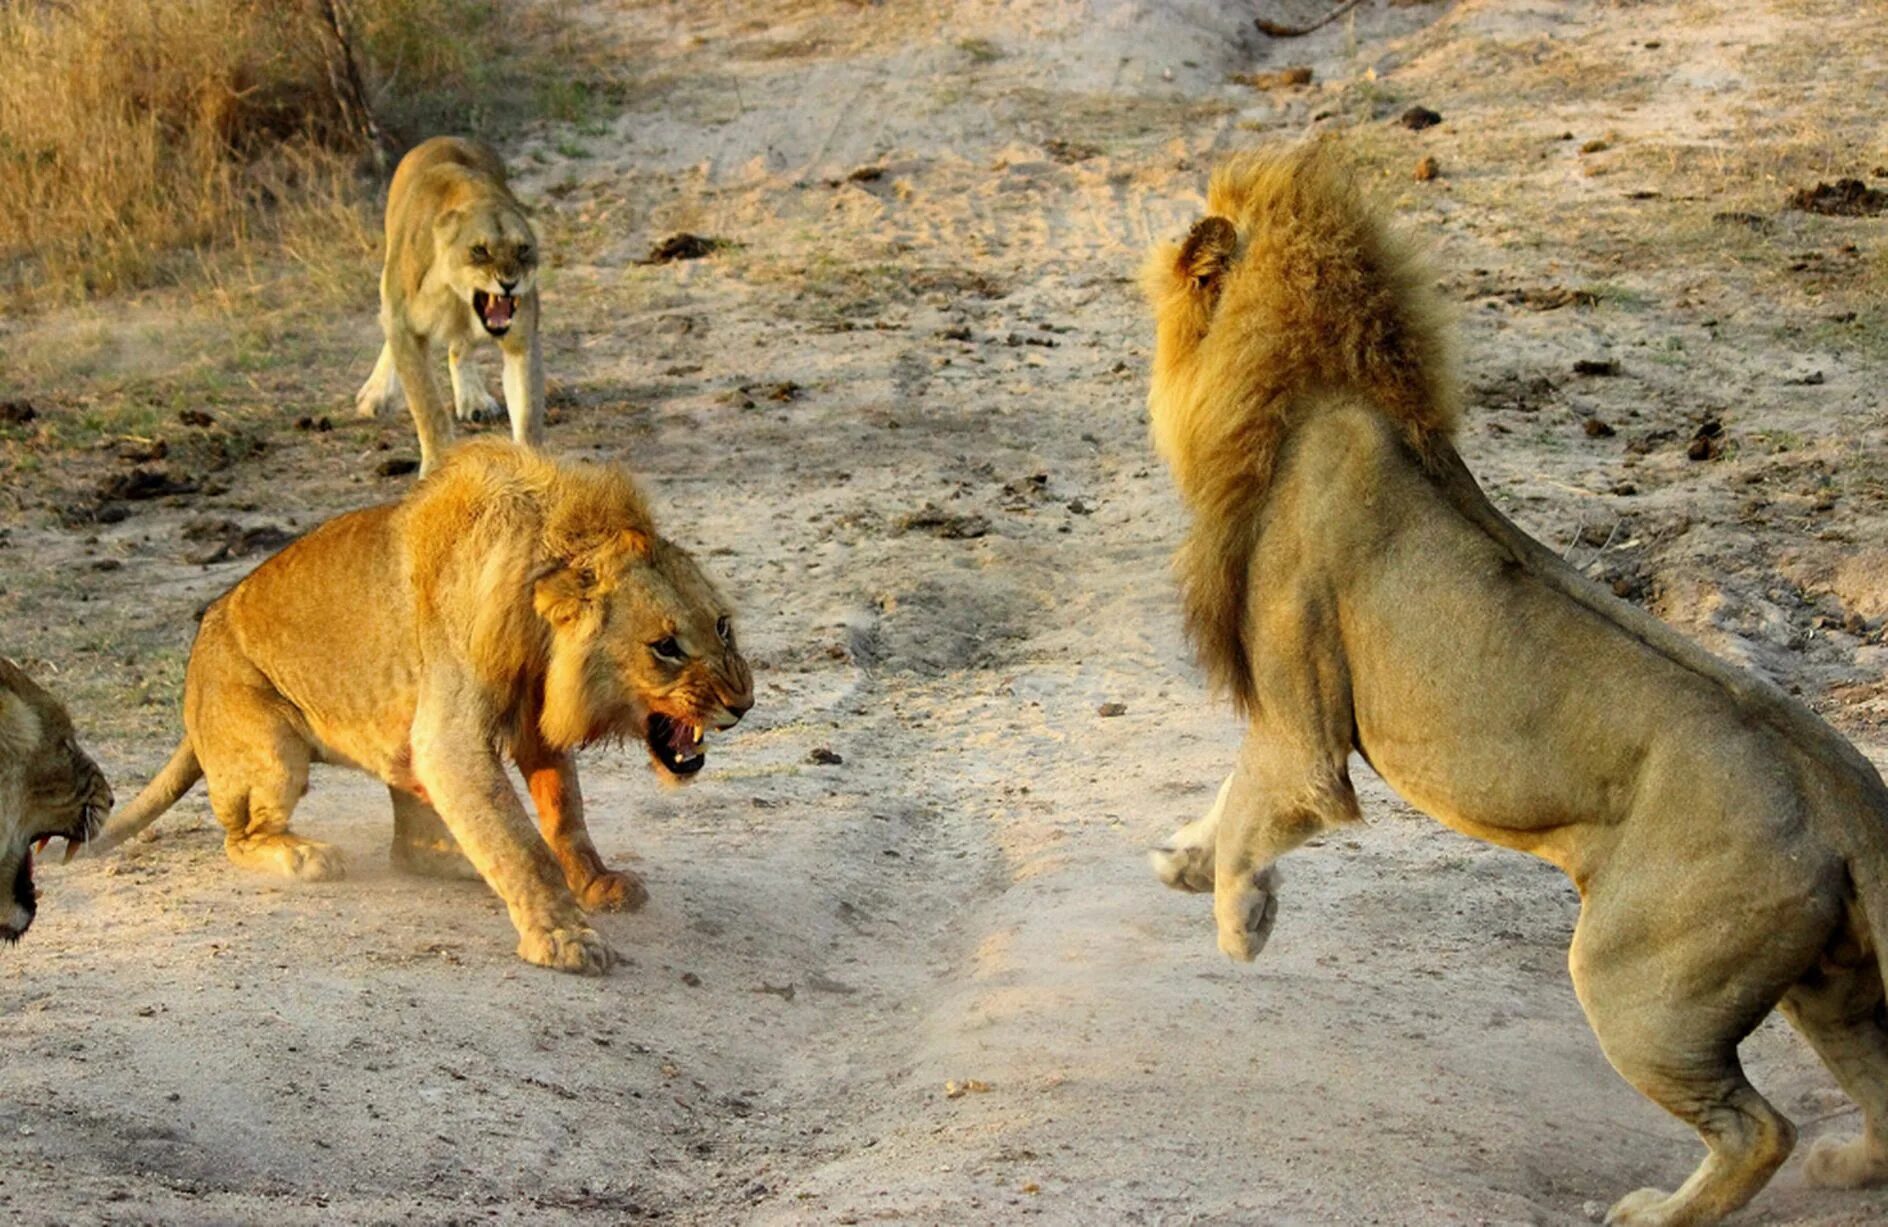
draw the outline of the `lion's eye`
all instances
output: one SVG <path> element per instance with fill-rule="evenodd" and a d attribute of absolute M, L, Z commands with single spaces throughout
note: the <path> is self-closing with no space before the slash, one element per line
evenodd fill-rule
<path fill-rule="evenodd" d="M 490 260 L 490 254 L 488 248 L 482 244 L 471 247 L 470 256 L 475 262 L 484 263 Z"/>
<path fill-rule="evenodd" d="M 657 658 L 674 663 L 679 663 L 685 658 L 682 650 L 675 636 L 669 636 L 648 645 L 652 652 Z"/>
<path fill-rule="evenodd" d="M 521 246 L 516 250 L 516 257 L 520 262 L 528 261 L 532 258 L 533 252 L 532 248 L 529 245 Z"/>
<path fill-rule="evenodd" d="M 725 615 L 718 617 L 716 625 L 716 631 L 719 638 L 726 645 L 732 645 L 732 628 L 730 619 Z"/>

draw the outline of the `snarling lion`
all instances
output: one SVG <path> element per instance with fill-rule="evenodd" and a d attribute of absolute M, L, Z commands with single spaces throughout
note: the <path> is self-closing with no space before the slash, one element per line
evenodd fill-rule
<path fill-rule="evenodd" d="M 574 757 L 579 747 L 609 739 L 642 739 L 659 774 L 679 782 L 702 769 L 707 730 L 731 728 L 752 705 L 751 672 L 736 645 L 730 609 L 685 551 L 657 534 L 642 496 L 620 467 L 555 462 L 509 442 L 482 440 L 462 445 L 402 502 L 348 513 L 323 524 L 267 561 L 206 610 L 185 672 L 184 739 L 160 774 L 100 832 L 93 847 L 105 851 L 147 826 L 203 777 L 231 859 L 242 866 L 305 879 L 335 878 L 344 871 L 338 849 L 295 835 L 287 825 L 314 761 L 358 767 L 388 784 L 394 816 L 393 861 L 409 871 L 449 877 L 476 871 L 507 905 L 526 961 L 567 971 L 601 973 L 614 957 L 581 911 L 634 909 L 646 896 L 636 876 L 604 866 L 585 827 Z M 537 837 L 506 775 L 506 757 L 520 768 L 536 806 L 544 838 Z"/>
<path fill-rule="evenodd" d="M 1187 626 L 1205 670 L 1250 721 L 1238 761 L 1209 814 L 1181 829 L 1153 860 L 1169 886 L 1212 893 L 1221 949 L 1248 961 L 1263 947 L 1276 915 L 1275 860 L 1325 829 L 1359 819 L 1347 763 L 1354 750 L 1408 802 L 1462 833 L 1542 857 L 1570 876 L 1583 902 L 1569 957 L 1574 988 L 1608 1059 L 1633 1086 L 1699 1131 L 1710 1154 L 1676 1193 L 1640 1189 L 1611 1207 L 1611 1224 L 1715 1223 L 1755 1195 L 1792 1150 L 1794 1127 L 1745 1080 L 1736 1047 L 1777 1006 L 1863 1110 L 1861 1137 L 1816 1147 L 1806 1169 L 1815 1182 L 1853 1186 L 1888 1178 L 1888 1023 L 1880 961 L 1888 951 L 1888 792 L 1874 768 L 1838 734 L 1771 684 L 1725 664 L 1577 574 L 1492 507 L 1452 446 L 1458 404 L 1430 277 L 1366 207 L 1326 146 L 1237 157 L 1212 176 L 1205 216 L 1184 240 L 1152 253 L 1144 283 L 1158 322 L 1150 401 L 1152 433 L 1192 516 L 1177 562 Z"/>
<path fill-rule="evenodd" d="M 544 386 L 538 334 L 537 243 L 525 211 L 509 190 L 501 161 L 487 145 L 458 138 L 435 137 L 414 148 L 400 161 L 390 186 L 385 219 L 386 250 L 381 282 L 381 324 L 385 341 L 375 366 L 355 398 L 359 415 L 371 418 L 404 394 L 418 433 L 422 474 L 432 471 L 452 434 L 452 420 L 446 413 L 428 368 L 434 343 L 445 344 L 456 416 L 462 420 L 495 420 L 499 407 L 464 358 L 473 346 L 495 340 L 502 354 L 505 404 L 517 442 L 539 445 L 544 433 Z"/>
<path fill-rule="evenodd" d="M 66 841 L 68 853 L 96 833 L 112 806 L 113 794 L 97 764 L 79 747 L 69 715 L 60 703 L 11 662 L 0 657 L 0 881 L 11 882 L 11 895 L 0 914 L 0 941 L 15 942 L 27 931 L 36 916 L 38 895 L 33 878 L 33 851 L 56 836 Z"/>

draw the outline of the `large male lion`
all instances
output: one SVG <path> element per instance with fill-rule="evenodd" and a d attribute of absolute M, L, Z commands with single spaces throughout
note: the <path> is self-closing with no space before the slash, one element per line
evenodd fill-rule
<path fill-rule="evenodd" d="M 640 737 L 663 777 L 684 780 L 703 766 L 705 732 L 733 726 L 753 704 L 749 667 L 736 647 L 728 607 L 684 550 L 657 535 L 641 495 L 621 468 L 555 462 L 507 441 L 466 443 L 402 502 L 348 513 L 325 523 L 260 566 L 206 611 L 186 670 L 183 740 L 164 769 L 93 841 L 102 852 L 147 826 L 202 777 L 236 864 L 303 879 L 340 877 L 338 850 L 288 830 L 312 761 L 357 766 L 388 784 L 394 815 L 393 860 L 412 872 L 453 877 L 474 869 L 506 903 L 529 963 L 600 974 L 614 957 L 580 910 L 635 909 L 646 896 L 636 876 L 604 867 L 584 824 L 573 752 L 600 739 Z M 521 770 L 536 805 L 544 838 L 534 832 L 506 775 L 507 757 Z"/>
<path fill-rule="evenodd" d="M 92 836 L 111 809 L 113 793 L 94 761 L 79 747 L 69 716 L 61 704 L 12 663 L 0 657 L 0 881 L 11 882 L 11 895 L 0 914 L 0 940 L 16 942 L 32 924 L 37 910 L 37 892 L 33 880 L 33 847 L 58 837 L 67 841 L 68 851 Z"/>
<path fill-rule="evenodd" d="M 373 371 L 355 397 L 359 415 L 372 418 L 404 393 L 420 439 L 422 475 L 434 468 L 453 431 L 428 368 L 433 343 L 445 344 L 456 415 L 460 420 L 490 420 L 498 409 L 475 370 L 465 369 L 464 356 L 474 346 L 494 339 L 502 353 L 505 403 L 517 442 L 541 445 L 544 429 L 544 387 L 538 334 L 537 243 L 524 210 L 510 192 L 498 156 L 483 143 L 441 136 L 417 146 L 400 161 L 390 186 L 385 219 L 386 251 L 381 282 L 381 315 L 384 343 Z"/>
<path fill-rule="evenodd" d="M 1212 176 L 1207 215 L 1182 242 L 1153 252 L 1145 283 L 1158 323 L 1150 403 L 1153 436 L 1192 514 L 1178 562 L 1188 627 L 1207 672 L 1250 720 L 1238 763 L 1209 815 L 1181 829 L 1153 859 L 1169 886 L 1212 893 L 1221 949 L 1249 960 L 1263 947 L 1275 914 L 1274 860 L 1326 828 L 1359 818 L 1346 763 L 1354 750 L 1409 802 L 1462 833 L 1540 856 L 1569 874 L 1583 898 L 1569 962 L 1576 991 L 1609 1061 L 1632 1085 L 1700 1132 L 1710 1154 L 1676 1193 L 1640 1189 L 1612 1206 L 1609 1223 L 1711 1224 L 1751 1199 L 1792 1150 L 1794 1129 L 1744 1078 L 1736 1047 L 1777 1006 L 1863 1110 L 1861 1137 L 1816 1148 L 1806 1170 L 1814 1181 L 1854 1186 L 1888 1177 L 1888 1031 L 1880 960 L 1888 951 L 1888 792 L 1873 767 L 1834 731 L 1768 683 L 1729 666 L 1579 576 L 1492 507 L 1450 443 L 1458 408 L 1426 272 L 1384 231 L 1322 148 L 1238 157 Z"/>

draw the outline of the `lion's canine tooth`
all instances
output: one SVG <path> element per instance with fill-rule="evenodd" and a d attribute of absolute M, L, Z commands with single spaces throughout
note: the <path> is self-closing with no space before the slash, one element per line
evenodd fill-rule
<path fill-rule="evenodd" d="M 694 727 L 694 740 L 696 744 L 702 743 L 706 734 L 702 726 L 698 725 Z"/>

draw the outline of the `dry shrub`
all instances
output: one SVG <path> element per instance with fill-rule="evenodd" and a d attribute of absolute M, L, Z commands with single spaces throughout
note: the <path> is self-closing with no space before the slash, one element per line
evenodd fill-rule
<path fill-rule="evenodd" d="M 309 212 L 348 224 L 353 239 L 372 241 L 357 217 L 369 191 L 359 177 L 369 145 L 329 75 L 337 49 L 319 0 L 0 0 L 0 218 L 0 286 L 16 301 L 66 299 L 165 280 L 215 248 L 243 250 L 257 235 L 304 227 Z M 494 0 L 358 0 L 340 6 L 373 109 L 396 143 L 426 135 L 430 126 L 450 118 L 456 132 L 490 119 L 510 29 Z"/>

